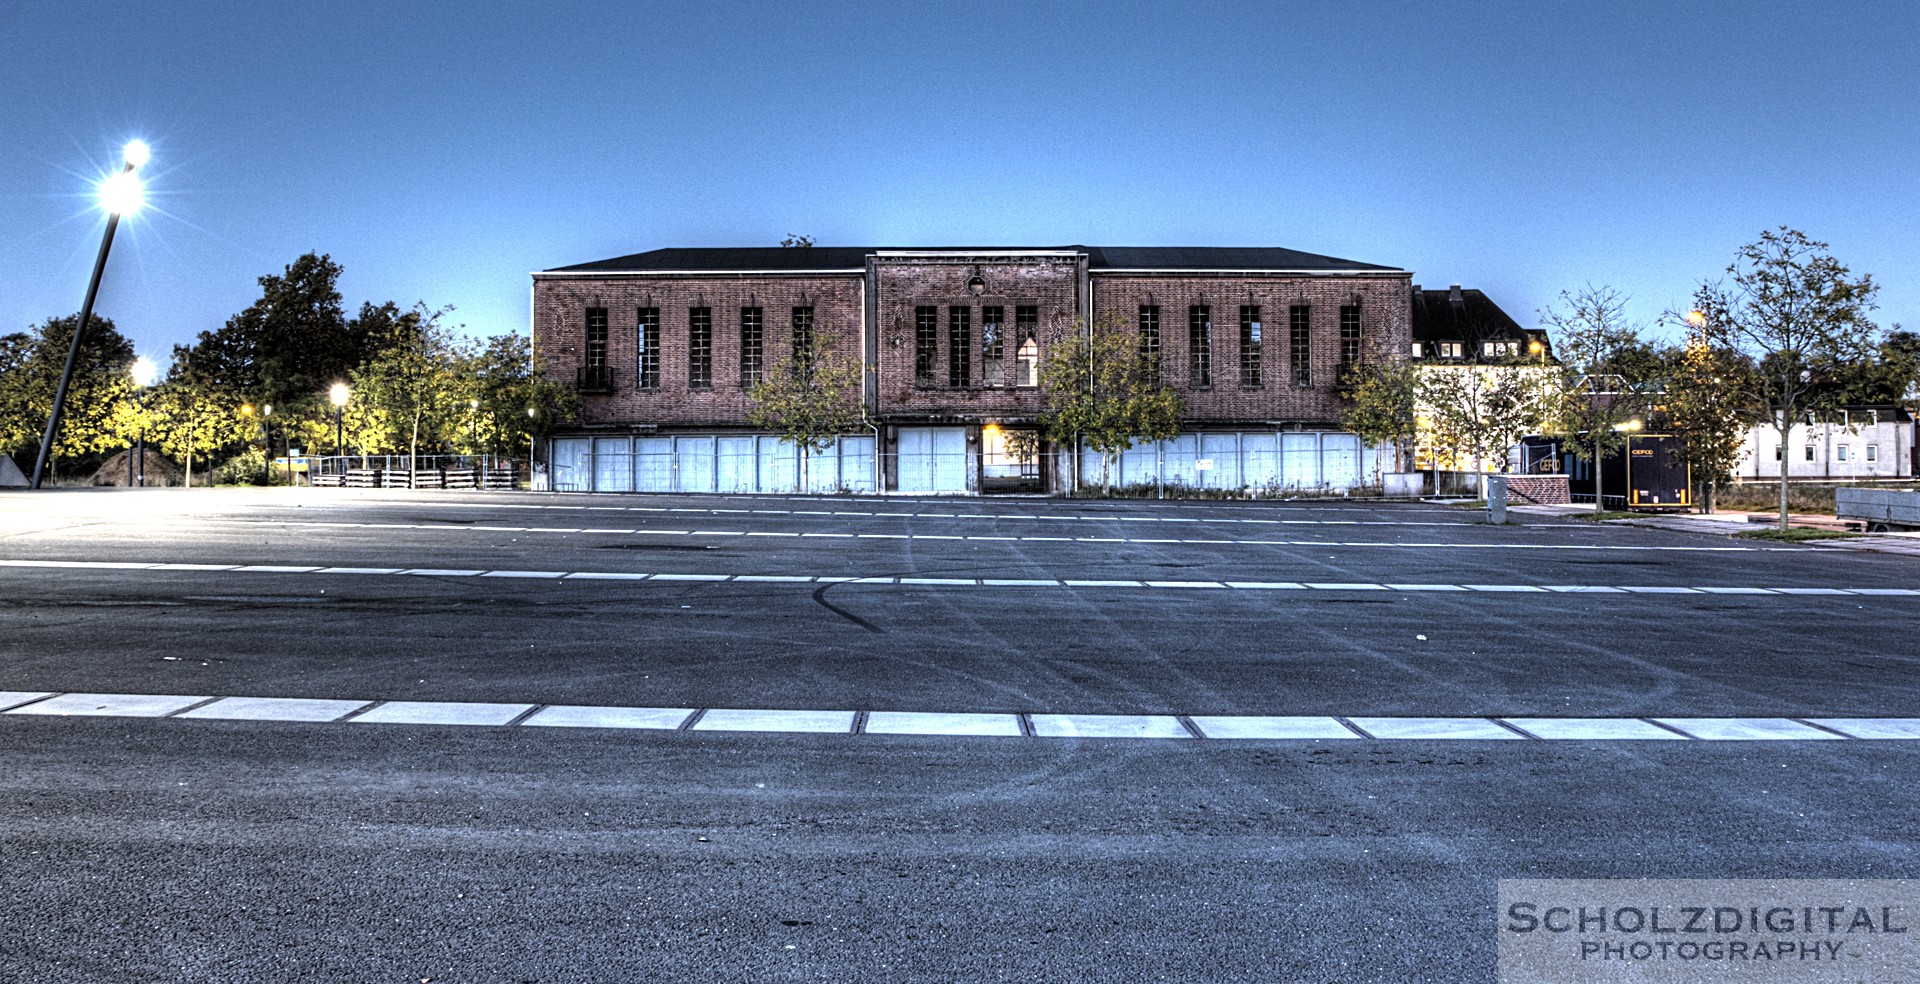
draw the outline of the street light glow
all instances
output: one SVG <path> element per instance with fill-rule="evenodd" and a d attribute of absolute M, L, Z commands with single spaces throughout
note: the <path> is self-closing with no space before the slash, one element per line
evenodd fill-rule
<path fill-rule="evenodd" d="M 350 393 L 348 386 L 342 382 L 336 382 L 330 389 L 329 397 L 332 404 L 337 407 L 343 407 L 348 401 Z"/>
<path fill-rule="evenodd" d="M 123 160 L 129 166 L 136 169 L 144 166 L 150 158 L 150 148 L 145 142 L 137 139 L 128 142 L 123 149 Z"/>
<path fill-rule="evenodd" d="M 1701 311 L 1696 309 L 1689 311 L 1686 315 L 1687 324 L 1697 327 L 1704 325 L 1706 321 L 1706 315 Z"/>
<path fill-rule="evenodd" d="M 144 187 L 137 173 L 129 170 L 113 174 L 99 183 L 98 192 L 100 204 L 111 213 L 124 217 L 137 212 L 144 204 Z"/>
<path fill-rule="evenodd" d="M 136 386 L 143 388 L 150 386 L 158 376 L 158 365 L 148 358 L 142 355 L 134 361 L 131 368 L 131 375 Z"/>

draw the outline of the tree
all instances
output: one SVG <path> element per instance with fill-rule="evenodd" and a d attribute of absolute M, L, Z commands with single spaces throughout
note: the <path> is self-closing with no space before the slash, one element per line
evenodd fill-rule
<path fill-rule="evenodd" d="M 133 345 L 118 331 L 112 320 L 94 315 L 81 345 L 60 426 L 49 462 L 50 469 L 60 457 L 83 458 L 120 447 L 130 420 L 127 402 L 134 388 L 129 374 L 134 358 Z M 50 319 L 28 332 L 0 336 L 0 452 L 27 458 L 29 469 L 44 434 L 48 416 L 78 320 L 78 314 Z"/>
<path fill-rule="evenodd" d="M 149 436 L 164 452 L 184 462 L 186 486 L 191 487 L 196 452 L 207 460 L 208 484 L 212 484 L 213 456 L 225 449 L 246 442 L 252 435 L 253 421 L 239 411 L 245 400 L 239 392 L 219 384 L 211 373 L 195 362 L 193 347 L 175 345 L 172 366 L 166 379 L 146 399 L 150 419 Z"/>
<path fill-rule="evenodd" d="M 1553 428 L 1564 434 L 1575 457 L 1594 463 L 1595 510 L 1605 509 L 1602 460 L 1626 442 L 1625 430 L 1634 419 L 1644 417 L 1648 409 L 1647 392 L 1661 365 L 1657 355 L 1640 337 L 1639 327 L 1625 316 L 1626 297 L 1611 287 L 1588 285 L 1574 292 L 1561 291 L 1559 305 L 1541 311 L 1541 321 L 1555 333 L 1555 350 L 1560 366 L 1557 391 L 1553 395 Z"/>
<path fill-rule="evenodd" d="M 454 395 L 456 413 L 464 415 L 454 430 L 455 444 L 470 453 L 509 455 L 528 450 L 533 439 L 548 432 L 554 425 L 577 419 L 579 405 L 577 389 L 548 378 L 528 336 L 507 332 L 466 348 L 456 357 L 455 374 L 460 383 Z"/>
<path fill-rule="evenodd" d="M 1728 342 L 1758 364 L 1760 402 L 1778 431 L 1782 453 L 1778 500 L 1778 525 L 1783 531 L 1788 525 L 1788 463 L 1785 451 L 1791 427 L 1805 414 L 1820 409 L 1837 395 L 1829 383 L 1848 362 L 1862 358 L 1876 341 L 1880 330 L 1866 316 L 1874 309 L 1878 286 L 1867 273 L 1857 277 L 1828 252 L 1830 246 L 1784 225 L 1741 247 L 1727 270 L 1733 284 L 1725 299 L 1724 325 Z"/>
<path fill-rule="evenodd" d="M 1435 485 L 1438 492 L 1438 475 L 1443 459 L 1457 468 L 1460 461 L 1471 460 L 1477 475 L 1484 476 L 1484 461 L 1504 460 L 1510 448 L 1525 434 L 1539 429 L 1550 414 L 1554 389 L 1549 370 L 1540 367 L 1467 365 L 1433 365 L 1419 369 L 1416 396 L 1419 417 L 1423 417 L 1434 448 Z"/>
<path fill-rule="evenodd" d="M 1348 401 L 1342 406 L 1342 427 L 1371 445 L 1392 445 L 1394 457 L 1393 471 L 1409 471 L 1412 446 L 1417 436 L 1417 417 L 1420 371 L 1411 361 L 1398 356 L 1373 353 L 1350 372 L 1342 383 Z"/>
<path fill-rule="evenodd" d="M 409 460 L 409 472 L 416 472 L 420 441 L 438 442 L 442 435 L 442 427 L 457 397 L 459 381 L 454 372 L 454 349 L 448 329 L 441 325 L 441 318 L 452 309 L 433 310 L 419 303 L 412 310 L 383 324 L 375 353 L 353 373 L 351 386 L 363 420 L 382 427 L 384 433 L 376 433 L 384 447 L 405 447 Z"/>
<path fill-rule="evenodd" d="M 1684 314 L 1668 317 L 1686 330 L 1687 344 L 1672 355 L 1663 398 L 1658 409 L 1662 429 L 1682 439 L 1682 452 L 1696 483 L 1705 485 L 1704 512 L 1715 511 L 1718 483 L 1730 478 L 1747 431 L 1759 418 L 1756 407 L 1757 384 L 1754 364 L 1724 342 L 1725 305 L 1719 293 L 1704 288 L 1696 292 L 1694 307 Z"/>
<path fill-rule="evenodd" d="M 1057 444 L 1081 443 L 1102 455 L 1101 486 L 1106 487 L 1112 458 L 1138 443 L 1169 439 L 1177 435 L 1185 404 L 1178 393 L 1161 381 L 1161 375 L 1120 318 L 1106 318 L 1087 329 L 1078 321 L 1070 335 L 1049 346 L 1038 372 L 1043 406 L 1038 419 L 1042 437 Z"/>
<path fill-rule="evenodd" d="M 1866 358 L 1855 359 L 1838 367 L 1833 382 L 1832 402 L 1847 406 L 1900 404 L 1920 398 L 1920 334 L 1903 330 L 1896 323 Z"/>
<path fill-rule="evenodd" d="M 821 332 L 803 339 L 795 352 L 768 365 L 762 380 L 748 390 L 752 402 L 747 415 L 753 426 L 776 433 L 799 450 L 799 490 L 809 489 L 809 458 L 831 447 L 839 437 L 869 426 L 861 389 L 862 366 L 854 357 L 833 350 Z"/>

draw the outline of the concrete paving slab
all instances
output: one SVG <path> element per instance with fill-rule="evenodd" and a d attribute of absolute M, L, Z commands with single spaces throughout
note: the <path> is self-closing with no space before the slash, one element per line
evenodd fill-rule
<path fill-rule="evenodd" d="M 715 731 L 839 733 L 850 733 L 855 716 L 854 711 L 755 709 L 710 709 L 694 724 L 692 730 Z"/>
<path fill-rule="evenodd" d="M 1190 718 L 1206 737 L 1213 739 L 1359 739 L 1358 735 L 1330 717 L 1283 716 L 1195 716 Z"/>
<path fill-rule="evenodd" d="M 1672 726 L 1686 733 L 1705 740 L 1844 740 L 1839 736 L 1802 724 L 1782 718 L 1656 718 L 1660 723 Z"/>
<path fill-rule="evenodd" d="M 865 732 L 871 734 L 892 734 L 1019 737 L 1022 733 L 1017 715 L 1001 713 L 940 713 L 875 711 L 869 713 Z"/>
<path fill-rule="evenodd" d="M 386 703 L 352 719 L 351 723 L 429 724 L 446 725 L 504 725 L 536 705 L 530 704 L 395 701 Z"/>
<path fill-rule="evenodd" d="M 12 710 L 5 713 L 23 715 L 162 717 L 206 700 L 212 696 L 69 693 Z"/>
<path fill-rule="evenodd" d="M 1524 740 L 1521 736 L 1484 718 L 1404 717 L 1353 717 L 1351 721 L 1367 733 L 1382 739 L 1455 740 Z"/>
<path fill-rule="evenodd" d="M 1104 715 L 1036 714 L 1031 716 L 1035 735 L 1042 737 L 1181 738 L 1192 737 L 1174 716 L 1168 715 Z"/>
<path fill-rule="evenodd" d="M 1805 718 L 1811 723 L 1836 730 L 1860 739 L 1893 739 L 1920 740 L 1920 718 L 1876 718 L 1854 719 Z"/>
<path fill-rule="evenodd" d="M 1686 740 L 1683 736 L 1645 721 L 1629 718 L 1503 718 L 1508 722 L 1537 737 L 1548 740 Z"/>
<path fill-rule="evenodd" d="M 228 697 L 181 714 L 180 718 L 230 720 L 316 722 L 331 722 L 368 705 L 372 701 L 257 697 Z"/>
<path fill-rule="evenodd" d="M 541 727 L 617 728 L 672 730 L 678 729 L 695 710 L 691 708 L 660 708 L 571 705 L 556 705 L 544 708 L 523 721 L 522 726 Z"/>

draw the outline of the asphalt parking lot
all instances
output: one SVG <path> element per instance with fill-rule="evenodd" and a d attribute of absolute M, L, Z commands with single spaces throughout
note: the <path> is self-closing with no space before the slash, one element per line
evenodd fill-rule
<path fill-rule="evenodd" d="M 313 489 L 0 495 L 0 693 L 164 696 L 345 701 L 339 722 L 0 712 L 0 975 L 28 979 L 599 980 L 1490 980 L 1493 880 L 1505 877 L 1914 877 L 1914 743 L 1894 740 L 1690 740 L 1685 721 L 1920 719 L 1912 644 L 1920 600 L 1912 559 L 1531 517 L 1489 528 L 1476 512 L 1425 504 L 403 494 Z M 1384 736 L 1365 723 L 1409 718 L 1684 722 L 1667 741 Z M 538 727 L 540 715 L 559 707 L 684 709 L 669 727 Z M 1323 738 L 1222 740 L 1216 720 L 1286 717 L 1362 726 Z M 511 726 L 379 722 L 383 707 L 515 705 Z M 843 733 L 701 727 L 761 711 L 846 712 Z M 901 715 L 974 715 L 1011 735 L 881 733 Z M 1113 717 L 1180 722 L 1161 738 L 1084 738 Z"/>

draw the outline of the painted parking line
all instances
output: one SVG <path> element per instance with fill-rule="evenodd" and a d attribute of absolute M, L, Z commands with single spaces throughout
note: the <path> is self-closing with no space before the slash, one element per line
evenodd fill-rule
<path fill-rule="evenodd" d="M 1354 717 L 1349 719 L 1357 727 L 1368 734 L 1380 739 L 1433 740 L 1524 740 L 1524 736 L 1485 718 L 1429 717 Z"/>
<path fill-rule="evenodd" d="M 864 731 L 869 734 L 883 734 L 1021 737 L 1023 732 L 1017 715 L 1001 713 L 911 712 L 888 711 L 874 711 L 869 714 Z"/>
<path fill-rule="evenodd" d="M 522 725 L 534 727 L 554 727 L 677 730 L 696 712 L 693 708 L 612 707 L 569 705 L 555 705 L 543 708 L 524 720 Z"/>
<path fill-rule="evenodd" d="M 1139 738 L 1190 738 L 1194 736 L 1173 715 L 1119 715 L 1033 714 L 1031 718 L 1034 735 L 1038 737 Z"/>
<path fill-rule="evenodd" d="M 1709 593 L 1861 598 L 1920 598 L 1920 591 L 1910 589 L 1773 586 L 1652 586 L 1325 582 L 1298 582 L 1090 579 L 1027 579 L 789 574 L 775 575 L 752 573 L 502 570 L 380 567 L 315 567 L 272 565 L 227 566 L 206 573 L 257 574 L 280 576 L 331 575 L 414 575 L 453 578 L 502 578 L 711 583 L 729 582 L 894 585 L 909 587 L 1112 587 L 1180 591 L 1198 588 L 1227 588 L 1247 590 L 1388 591 L 1411 593 L 1466 591 L 1493 593 L 1603 593 L 1650 596 Z M 96 569 L 168 572 L 177 565 L 127 562 L 102 563 L 50 560 L 0 561 L 3 568 Z"/>
<path fill-rule="evenodd" d="M 1102 713 L 1094 714 L 945 711 L 688 708 L 438 701 L 345 699 L 0 691 L 0 706 L 6 715 L 170 718 L 191 721 L 330 722 L 631 730 L 895 735 L 1137 739 L 1447 741 L 1493 740 L 1606 741 L 1659 739 L 1683 741 L 1920 740 L 1920 718 L 1489 717 L 1192 715 Z"/>
<path fill-rule="evenodd" d="M 332 722 L 367 706 L 371 701 L 256 697 L 227 697 L 181 713 L 178 717 L 186 719 L 309 722 Z"/>
<path fill-rule="evenodd" d="M 1212 739 L 1325 739 L 1331 740 L 1360 739 L 1360 735 L 1330 717 L 1196 716 L 1189 719 L 1197 726 L 1204 737 Z"/>
<path fill-rule="evenodd" d="M 459 725 L 505 725 L 537 706 L 532 704 L 513 704 L 466 702 L 392 701 L 380 705 L 351 719 L 352 723 Z"/>
<path fill-rule="evenodd" d="M 1533 736 L 1545 740 L 1686 740 L 1685 736 L 1646 721 L 1629 718 L 1509 718 L 1504 720 Z"/>
<path fill-rule="evenodd" d="M 4 712 L 10 715 L 148 717 L 165 717 L 210 700 L 211 696 L 99 694 L 95 693 L 65 693 Z"/>
<path fill-rule="evenodd" d="M 1738 740 L 1845 740 L 1843 736 L 1792 720 L 1775 718 L 1652 718 L 1657 722 L 1702 740 L 1715 741 Z"/>
<path fill-rule="evenodd" d="M 849 733 L 857 716 L 855 711 L 721 709 L 707 711 L 692 726 L 692 730 L 701 731 L 795 732 L 807 733 Z"/>

